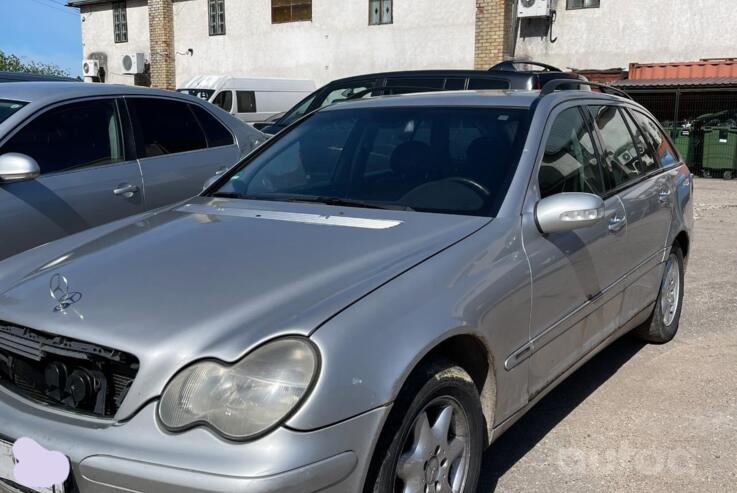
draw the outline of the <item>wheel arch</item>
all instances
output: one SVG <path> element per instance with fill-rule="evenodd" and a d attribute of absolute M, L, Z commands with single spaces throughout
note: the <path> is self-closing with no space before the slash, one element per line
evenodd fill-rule
<path fill-rule="evenodd" d="M 676 244 L 680 247 L 684 257 L 684 259 L 688 257 L 689 253 L 690 245 L 690 239 L 688 234 L 686 231 L 682 231 L 677 234 L 674 240 L 674 244 Z"/>
<path fill-rule="evenodd" d="M 495 370 L 495 359 L 492 352 L 479 337 L 469 334 L 456 334 L 438 343 L 427 351 L 414 365 L 407 374 L 399 392 L 401 393 L 410 375 L 416 370 L 433 361 L 446 360 L 458 365 L 470 375 L 479 393 L 486 426 L 485 443 L 489 445 L 492 434 L 496 406 L 497 388 Z"/>

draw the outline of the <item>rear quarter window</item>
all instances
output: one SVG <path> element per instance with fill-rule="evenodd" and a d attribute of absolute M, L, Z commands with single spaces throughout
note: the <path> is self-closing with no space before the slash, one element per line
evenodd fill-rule
<path fill-rule="evenodd" d="M 208 147 L 217 147 L 231 145 L 234 143 L 233 138 L 230 132 L 225 126 L 206 110 L 193 104 L 192 108 L 204 131 L 206 136 Z"/>

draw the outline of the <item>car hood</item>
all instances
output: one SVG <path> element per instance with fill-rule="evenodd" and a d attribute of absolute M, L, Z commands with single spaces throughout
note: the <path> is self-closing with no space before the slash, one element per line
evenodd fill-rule
<path fill-rule="evenodd" d="M 186 364 L 205 357 L 234 362 L 261 342 L 287 333 L 308 335 L 327 319 L 392 278 L 481 228 L 490 219 L 451 215 L 337 207 L 313 204 L 196 198 L 184 204 L 115 225 L 90 230 L 75 240 L 62 240 L 0 263 L 0 274 L 14 272 L 13 280 L 1 279 L 0 320 L 11 323 L 128 352 L 140 359 L 140 371 L 116 418 L 126 418 L 148 400 L 159 396 L 168 380 Z M 49 292 L 54 275 L 64 276 L 67 291 L 79 294 L 67 309 L 54 311 L 58 303 Z"/>

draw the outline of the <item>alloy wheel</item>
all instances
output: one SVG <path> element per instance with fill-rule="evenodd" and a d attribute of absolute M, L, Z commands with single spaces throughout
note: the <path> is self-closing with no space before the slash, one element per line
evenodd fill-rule
<path fill-rule="evenodd" d="M 395 493 L 461 493 L 467 480 L 470 458 L 470 442 L 468 432 L 469 426 L 468 417 L 457 401 L 450 397 L 438 397 L 429 403 L 415 418 L 405 439 L 396 468 Z"/>
<path fill-rule="evenodd" d="M 679 307 L 680 291 L 680 269 L 678 260 L 672 252 L 667 263 L 661 291 L 660 307 L 663 318 L 663 322 L 665 326 L 670 326 L 673 322 L 675 318 Z"/>

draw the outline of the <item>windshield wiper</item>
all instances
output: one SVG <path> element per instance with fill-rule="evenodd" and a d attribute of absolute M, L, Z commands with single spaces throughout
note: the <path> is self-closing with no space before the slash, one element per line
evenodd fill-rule
<path fill-rule="evenodd" d="M 404 210 L 411 211 L 412 209 L 406 206 L 397 204 L 398 205 L 381 204 L 353 199 L 325 196 L 294 196 L 282 199 L 287 202 L 296 202 L 319 203 L 336 206 L 341 206 L 365 208 L 391 210 Z"/>

